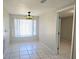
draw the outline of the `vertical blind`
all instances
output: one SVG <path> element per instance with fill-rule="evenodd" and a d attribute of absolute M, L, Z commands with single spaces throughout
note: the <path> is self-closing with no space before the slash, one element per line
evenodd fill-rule
<path fill-rule="evenodd" d="M 15 37 L 31 37 L 36 35 L 36 20 L 23 19 L 15 19 L 14 21 L 15 33 Z"/>

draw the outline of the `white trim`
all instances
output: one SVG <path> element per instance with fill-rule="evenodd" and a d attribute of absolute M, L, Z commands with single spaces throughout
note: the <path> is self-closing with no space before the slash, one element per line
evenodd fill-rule
<path fill-rule="evenodd" d="M 73 22 L 72 33 L 72 37 L 71 48 L 71 52 L 70 59 L 74 58 L 73 57 L 73 50 L 74 40 L 74 36 L 75 24 L 75 7 L 74 5 L 74 9 L 73 18 Z"/>
<path fill-rule="evenodd" d="M 56 23 L 57 21 L 56 26 L 56 34 L 57 46 L 57 54 L 59 54 L 60 42 L 60 35 L 61 23 L 61 19 L 59 19 L 59 14 L 57 14 L 57 19 Z M 59 36 L 58 34 L 59 31 Z"/>
<path fill-rule="evenodd" d="M 74 8 L 73 6 L 75 5 L 71 5 L 69 6 L 68 6 L 57 11 L 57 13 L 59 13 L 66 10 Z"/>

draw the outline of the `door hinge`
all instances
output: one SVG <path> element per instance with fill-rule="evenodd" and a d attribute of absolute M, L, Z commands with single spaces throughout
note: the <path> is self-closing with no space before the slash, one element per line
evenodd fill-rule
<path fill-rule="evenodd" d="M 58 36 L 60 33 L 61 32 L 58 32 Z"/>

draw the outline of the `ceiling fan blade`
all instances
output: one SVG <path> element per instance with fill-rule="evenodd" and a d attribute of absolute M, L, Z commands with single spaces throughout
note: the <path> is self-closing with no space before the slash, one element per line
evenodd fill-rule
<path fill-rule="evenodd" d="M 42 0 L 39 2 L 44 3 L 48 0 Z"/>

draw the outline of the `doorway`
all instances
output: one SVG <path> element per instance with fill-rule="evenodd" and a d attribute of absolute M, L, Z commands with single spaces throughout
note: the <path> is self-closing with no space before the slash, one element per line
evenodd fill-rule
<path fill-rule="evenodd" d="M 73 36 L 73 30 L 74 18 L 73 20 L 74 14 L 74 5 L 73 7 L 71 6 L 70 6 L 66 8 L 58 11 L 58 17 L 57 24 L 58 22 L 57 27 L 57 31 L 58 45 L 58 49 L 57 47 L 58 54 L 62 56 L 63 58 L 70 59 L 72 58 L 72 54 L 71 56 L 72 52 L 73 39 L 72 34 Z"/>
<path fill-rule="evenodd" d="M 60 33 L 60 54 L 63 55 L 67 56 L 68 58 L 69 59 L 70 59 L 71 49 L 72 36 L 72 32 L 73 20 L 73 15 L 65 17 L 61 17 L 61 26 L 60 30 L 61 28 Z"/>

